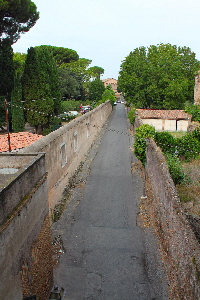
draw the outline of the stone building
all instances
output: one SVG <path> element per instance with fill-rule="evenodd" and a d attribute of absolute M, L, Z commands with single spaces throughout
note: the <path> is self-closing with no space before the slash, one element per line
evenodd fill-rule
<path fill-rule="evenodd" d="M 109 86 L 110 85 L 115 94 L 116 98 L 121 100 L 121 93 L 118 92 L 117 89 L 118 80 L 117 80 L 113 78 L 109 78 L 107 79 L 103 79 L 102 82 L 103 82 L 105 87 Z"/>

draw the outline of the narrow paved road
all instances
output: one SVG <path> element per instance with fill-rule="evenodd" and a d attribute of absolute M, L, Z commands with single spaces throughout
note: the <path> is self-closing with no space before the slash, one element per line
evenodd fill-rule
<path fill-rule="evenodd" d="M 73 207 L 73 218 L 69 216 L 67 208 L 60 220 L 53 225 L 53 233 L 62 237 L 64 252 L 61 256 L 59 264 L 55 269 L 54 276 L 55 284 L 63 286 L 66 291 L 65 300 L 115 300 L 163 300 L 167 299 L 166 285 L 159 261 L 158 252 L 153 234 L 149 229 L 144 229 L 137 226 L 138 203 L 143 191 L 143 181 L 139 172 L 131 173 L 131 164 L 136 160 L 130 148 L 133 142 L 128 130 L 126 111 L 123 104 L 118 104 L 114 109 L 107 124 L 95 157 L 91 165 L 90 173 L 85 186 L 82 199 L 79 199 Z"/>

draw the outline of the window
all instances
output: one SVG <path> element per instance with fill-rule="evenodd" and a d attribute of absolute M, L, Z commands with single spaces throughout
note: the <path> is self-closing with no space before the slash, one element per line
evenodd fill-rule
<path fill-rule="evenodd" d="M 60 146 L 60 157 L 62 169 L 67 163 L 67 159 L 66 148 L 66 143 L 62 143 Z"/>

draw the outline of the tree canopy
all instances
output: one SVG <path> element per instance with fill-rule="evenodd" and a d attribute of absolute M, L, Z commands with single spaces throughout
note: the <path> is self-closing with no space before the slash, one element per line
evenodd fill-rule
<path fill-rule="evenodd" d="M 35 4 L 30 0 L 0 0 L 0 41 L 1 45 L 5 43 L 11 45 L 17 41 L 22 33 L 28 32 L 35 24 L 39 17 L 39 13 Z"/>
<path fill-rule="evenodd" d="M 91 82 L 90 81 L 89 88 L 89 100 L 94 101 L 100 101 L 98 100 L 102 99 L 102 94 L 104 93 L 105 89 L 104 85 L 102 81 L 98 79 L 95 80 Z"/>
<path fill-rule="evenodd" d="M 71 62 L 76 61 L 79 59 L 79 56 L 76 51 L 68 48 L 52 46 L 48 45 L 49 46 L 45 45 L 45 47 L 49 47 L 48 48 L 52 53 L 58 67 L 59 67 L 63 64 L 66 64 Z"/>
<path fill-rule="evenodd" d="M 100 79 L 100 75 L 103 75 L 104 74 L 104 70 L 103 68 L 96 66 L 92 66 L 94 67 L 90 67 L 88 70 L 88 72 L 91 77 L 92 78 L 101 80 Z"/>
<path fill-rule="evenodd" d="M 128 102 L 133 104 L 136 107 L 144 108 L 167 109 L 184 109 L 185 102 L 193 102 L 193 95 L 195 75 L 200 67 L 200 62 L 195 58 L 195 54 L 189 47 L 177 47 L 176 45 L 166 44 L 160 44 L 156 46 L 154 44 L 147 48 L 143 47 L 137 48 L 128 55 L 121 65 L 120 70 L 120 74 L 118 80 L 118 89 L 123 92 Z"/>

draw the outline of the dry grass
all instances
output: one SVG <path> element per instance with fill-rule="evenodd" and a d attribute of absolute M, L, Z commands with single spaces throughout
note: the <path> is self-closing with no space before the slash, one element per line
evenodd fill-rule
<path fill-rule="evenodd" d="M 183 168 L 186 175 L 191 179 L 186 182 L 182 183 L 182 184 L 177 186 L 177 189 L 184 209 L 189 212 L 200 216 L 200 158 L 187 163 L 183 163 Z"/>

